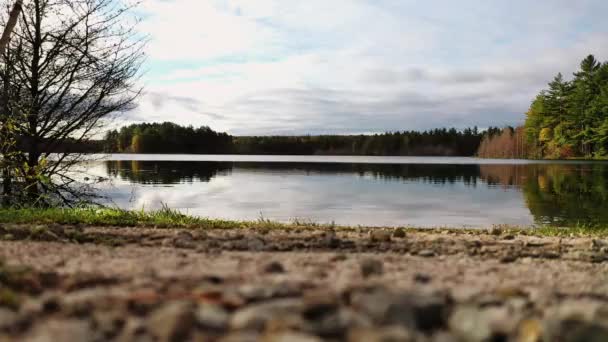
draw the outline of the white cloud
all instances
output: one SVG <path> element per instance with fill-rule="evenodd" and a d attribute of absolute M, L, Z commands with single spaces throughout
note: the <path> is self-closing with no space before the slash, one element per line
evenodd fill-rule
<path fill-rule="evenodd" d="M 518 123 L 534 95 L 559 71 L 569 74 L 586 54 L 594 52 L 600 59 L 608 57 L 608 25 L 602 15 L 608 8 L 608 2 L 597 0 L 570 1 L 562 0 L 492 2 L 477 0 L 451 1 L 333 0 L 286 1 L 278 0 L 147 0 L 142 8 L 148 17 L 141 28 L 153 38 L 149 47 L 150 62 L 154 69 L 147 81 L 148 95 L 141 98 L 139 108 L 128 116 L 132 120 L 170 120 L 185 124 L 204 124 L 236 134 L 311 133 L 335 132 L 339 133 L 428 128 L 438 126 L 497 125 Z"/>

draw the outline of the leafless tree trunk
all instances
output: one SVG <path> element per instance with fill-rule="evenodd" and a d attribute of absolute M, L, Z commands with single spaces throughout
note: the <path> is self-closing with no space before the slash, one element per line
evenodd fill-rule
<path fill-rule="evenodd" d="M 9 41 L 11 35 L 17 23 L 22 10 L 23 0 L 17 0 L 14 5 L 10 13 L 8 22 L 5 27 L 2 35 L 0 39 L 0 55 L 3 55 L 5 51 Z"/>

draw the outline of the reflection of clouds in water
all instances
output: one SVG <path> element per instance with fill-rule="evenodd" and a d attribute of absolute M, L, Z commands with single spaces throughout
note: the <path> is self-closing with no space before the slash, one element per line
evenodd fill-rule
<path fill-rule="evenodd" d="M 361 225 L 470 226 L 485 226 L 497 223 L 514 224 L 532 224 L 532 219 L 522 200 L 521 193 L 513 188 L 506 191 L 485 186 L 470 187 L 460 182 L 443 186 L 415 181 L 383 180 L 351 174 L 291 174 L 287 177 L 277 172 L 267 173 L 235 168 L 231 174 L 213 177 L 209 182 L 194 182 L 186 184 L 176 184 L 169 187 L 142 185 L 117 184 L 110 195 L 116 204 L 125 208 L 144 209 L 158 209 L 164 204 L 191 214 L 208 217 L 255 220 L 263 213 L 264 217 L 275 220 L 288 221 L 295 218 L 312 220 L 316 222 Z M 129 202 L 132 187 L 136 189 L 135 201 Z"/>

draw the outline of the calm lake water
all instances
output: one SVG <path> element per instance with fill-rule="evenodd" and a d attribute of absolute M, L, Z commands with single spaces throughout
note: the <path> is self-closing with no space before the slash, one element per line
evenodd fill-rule
<path fill-rule="evenodd" d="M 608 223 L 608 162 L 535 162 L 519 160 L 490 160 L 471 158 L 294 156 L 110 155 L 91 164 L 90 173 L 111 179 L 102 188 L 110 203 L 129 209 L 155 209 L 165 205 L 191 214 L 215 218 L 254 220 L 262 217 L 282 222 L 296 219 L 350 225 L 433 226 L 476 227 L 497 224 L 529 225 L 542 223 L 561 226 L 577 224 Z"/>

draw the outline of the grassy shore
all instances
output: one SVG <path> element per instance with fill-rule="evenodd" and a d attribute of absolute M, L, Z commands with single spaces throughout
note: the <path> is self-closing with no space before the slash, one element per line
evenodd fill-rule
<path fill-rule="evenodd" d="M 185 214 L 169 208 L 149 211 L 140 210 L 132 211 L 113 208 L 49 208 L 45 209 L 32 208 L 28 209 L 0 209 L 0 223 L 11 224 L 47 224 L 128 227 L 171 228 L 206 229 L 226 229 L 243 228 L 266 229 L 294 229 L 319 228 L 349 230 L 368 228 L 373 227 L 355 226 L 340 226 L 332 224 L 320 224 L 308 221 L 293 220 L 289 223 L 276 222 L 262 218 L 254 221 L 238 221 L 204 218 Z M 574 237 L 601 237 L 608 236 L 608 227 L 598 226 L 586 226 L 562 227 L 540 226 L 527 227 L 523 226 L 496 225 L 479 229 L 463 228 L 446 228 L 392 227 L 374 227 L 374 228 L 397 229 L 404 229 L 410 231 L 436 232 L 437 233 L 446 232 L 468 234 L 481 234 L 489 232 L 493 234 L 507 234 Z"/>

